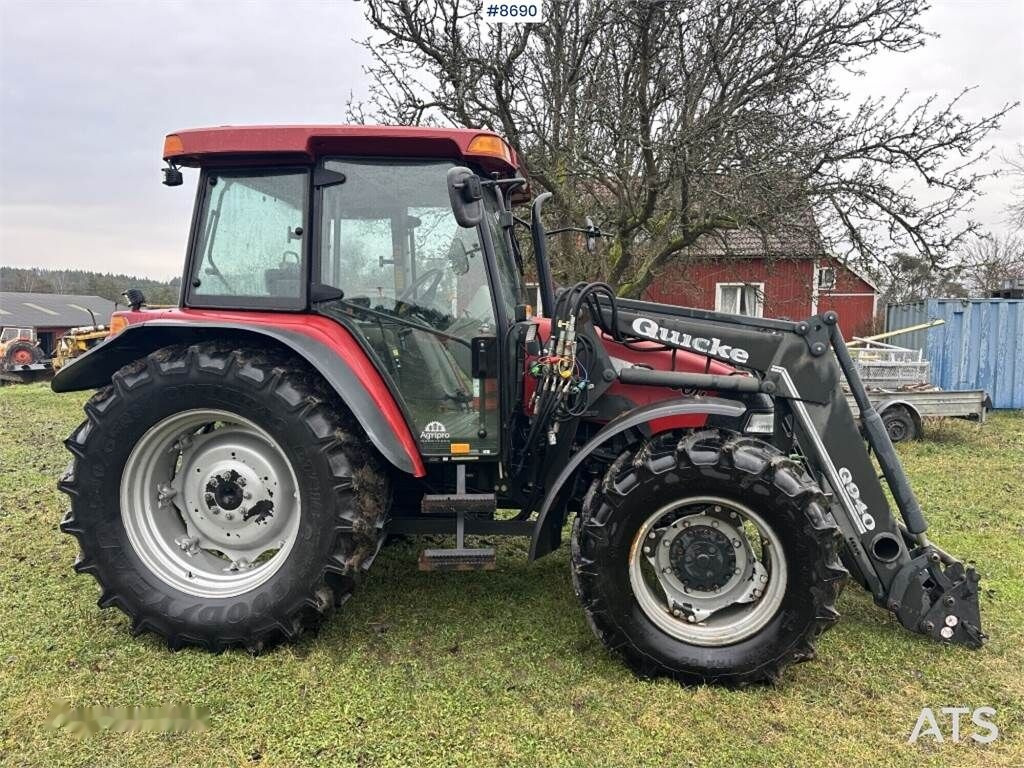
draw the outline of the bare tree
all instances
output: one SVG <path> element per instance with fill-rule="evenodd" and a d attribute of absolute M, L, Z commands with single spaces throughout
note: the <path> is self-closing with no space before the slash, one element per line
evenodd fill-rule
<path fill-rule="evenodd" d="M 1024 238 L 1012 235 L 1003 237 L 991 235 L 977 238 L 965 244 L 961 254 L 960 276 L 973 296 L 989 296 L 992 291 L 1002 288 L 1005 282 L 1024 281 Z"/>
<path fill-rule="evenodd" d="M 917 253 L 898 250 L 884 254 L 873 263 L 872 275 L 881 289 L 878 305 L 883 308 L 889 304 L 916 301 L 931 297 L 967 297 L 969 290 L 963 283 L 963 265 L 958 261 L 937 268 L 931 260 Z"/>
<path fill-rule="evenodd" d="M 1015 157 L 1005 158 L 1010 167 L 1010 173 L 1015 179 L 1015 185 L 1011 193 L 1013 198 L 1007 208 L 1010 225 L 1019 231 L 1024 229 L 1024 143 L 1017 143 L 1015 151 Z"/>
<path fill-rule="evenodd" d="M 974 222 L 955 224 L 978 190 L 978 146 L 1011 106 L 972 122 L 958 112 L 959 98 L 951 102 L 872 99 L 851 108 L 835 77 L 882 50 L 907 52 L 923 44 L 927 36 L 917 21 L 927 6 L 924 0 L 547 0 L 545 24 L 489 25 L 481 23 L 480 0 L 366 0 L 367 16 L 377 33 L 365 43 L 373 56 L 371 101 L 349 106 L 354 119 L 483 127 L 503 133 L 520 154 L 535 186 L 553 192 L 552 215 L 564 222 L 591 212 L 613 239 L 598 264 L 575 256 L 555 261 L 561 279 L 600 276 L 616 284 L 623 295 L 639 296 L 666 266 L 686 256 L 699 241 L 743 228 L 776 237 L 781 229 L 807 225 L 825 248 L 865 263 L 878 260 L 895 247 L 920 255 L 927 263 L 942 266 L 950 251 L 978 226 Z M 934 194 L 922 202 L 909 189 L 912 179 L 924 180 Z"/>

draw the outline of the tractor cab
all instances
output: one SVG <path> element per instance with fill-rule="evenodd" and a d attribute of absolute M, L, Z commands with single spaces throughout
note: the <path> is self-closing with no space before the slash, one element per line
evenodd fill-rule
<path fill-rule="evenodd" d="M 295 130 L 262 128 L 266 151 L 241 158 L 206 151 L 210 132 L 182 132 L 169 138 L 168 159 L 176 164 L 196 164 L 201 170 L 195 227 L 190 248 L 183 300 L 184 308 L 305 311 L 309 307 L 331 316 L 353 334 L 393 393 L 424 458 L 498 458 L 501 425 L 497 388 L 472 366 L 481 349 L 492 351 L 524 300 L 521 273 L 498 228 L 499 205 L 493 187 L 483 193 L 486 234 L 478 226 L 460 226 L 453 214 L 446 186 L 447 173 L 455 166 L 470 162 L 482 175 L 499 166 L 508 175 L 514 173 L 511 150 L 496 136 L 474 132 L 370 128 L 360 135 L 333 135 L 326 129 L 297 139 L 313 155 L 297 165 L 285 154 Z M 377 150 L 367 157 L 366 132 L 379 133 Z M 481 238 L 490 235 L 493 248 L 484 249 Z"/>

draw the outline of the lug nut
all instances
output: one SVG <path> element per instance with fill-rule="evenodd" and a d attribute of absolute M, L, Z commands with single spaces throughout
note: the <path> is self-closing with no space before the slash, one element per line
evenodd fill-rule
<path fill-rule="evenodd" d="M 741 544 L 740 540 L 736 539 L 733 539 L 732 541 L 734 548 L 740 548 Z"/>
<path fill-rule="evenodd" d="M 949 639 L 953 637 L 954 631 L 952 627 L 945 626 L 940 631 L 940 635 L 945 639 Z"/>
<path fill-rule="evenodd" d="M 656 533 L 652 531 L 648 534 L 648 538 L 651 539 L 657 538 L 656 537 Z"/>
<path fill-rule="evenodd" d="M 947 627 L 955 627 L 959 622 L 958 618 L 954 615 L 947 615 L 945 618 L 945 623 Z"/>
<path fill-rule="evenodd" d="M 644 548 L 643 546 L 643 553 L 646 554 L 650 554 L 650 551 L 651 553 L 650 547 L 645 546 Z"/>

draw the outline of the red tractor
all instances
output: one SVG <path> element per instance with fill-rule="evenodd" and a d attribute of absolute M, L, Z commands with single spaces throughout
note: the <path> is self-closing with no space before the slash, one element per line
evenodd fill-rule
<path fill-rule="evenodd" d="M 540 214 L 545 194 L 533 201 L 530 222 L 513 214 L 509 201 L 528 192 L 513 150 L 495 134 L 471 130 L 353 126 L 201 128 L 167 136 L 165 184 L 182 184 L 181 165 L 200 169 L 179 308 L 148 310 L 139 292 L 128 292 L 132 310 L 114 314 L 112 336 L 61 370 L 52 383 L 57 392 L 98 388 L 85 407 L 86 419 L 65 442 L 74 457 L 60 487 L 72 501 L 61 528 L 79 539 L 78 571 L 94 575 L 102 589 L 99 605 L 120 607 L 136 632 L 151 630 L 175 647 L 260 649 L 314 627 L 347 599 L 389 534 L 454 534 L 455 547 L 423 551 L 420 567 L 453 570 L 494 567 L 494 551 L 465 547 L 466 534 L 529 536 L 531 559 L 559 548 L 568 519 L 574 587 L 594 633 L 640 674 L 730 684 L 777 679 L 787 664 L 813 657 L 816 637 L 838 620 L 835 601 L 850 574 L 909 630 L 976 648 L 981 642 L 977 574 L 930 542 L 922 512 L 849 357 L 834 312 L 793 323 L 620 299 L 607 283 L 583 283 L 554 290 Z M 543 312 L 534 316 L 526 296 L 517 227 L 529 229 Z M 873 451 L 902 519 L 893 515 L 869 453 Z M 861 433 L 842 394 L 844 380 L 861 408 Z"/>

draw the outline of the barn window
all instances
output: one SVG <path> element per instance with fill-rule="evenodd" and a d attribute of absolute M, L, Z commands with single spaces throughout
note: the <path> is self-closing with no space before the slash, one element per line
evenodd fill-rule
<path fill-rule="evenodd" d="M 733 314 L 759 317 L 763 316 L 764 288 L 764 283 L 716 283 L 716 311 Z"/>

